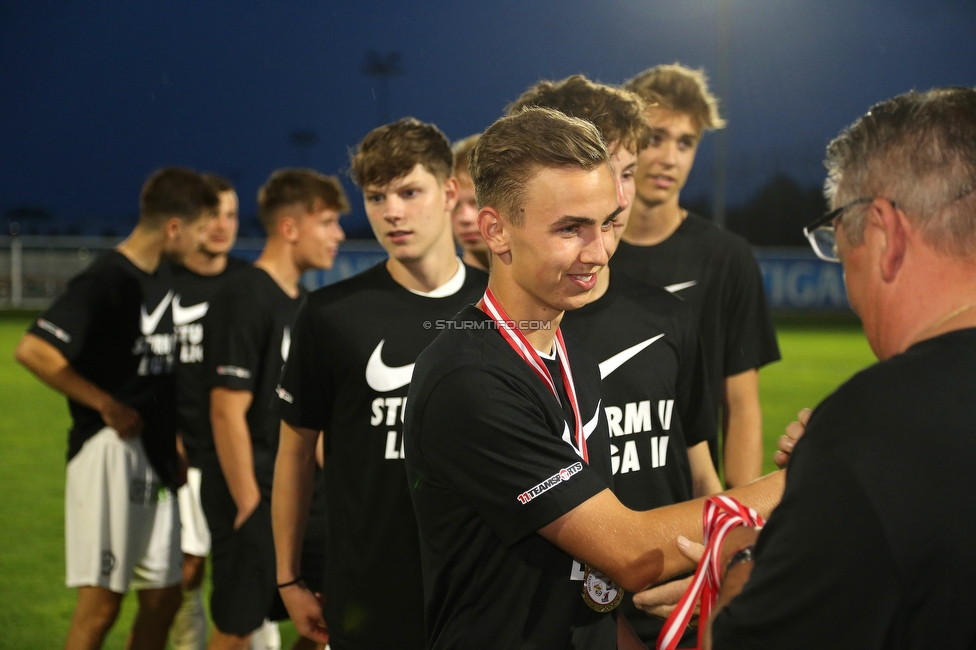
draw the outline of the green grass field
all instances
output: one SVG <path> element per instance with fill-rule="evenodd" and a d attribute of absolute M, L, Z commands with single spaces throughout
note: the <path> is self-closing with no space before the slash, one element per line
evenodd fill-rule
<path fill-rule="evenodd" d="M 12 360 L 13 350 L 30 321 L 24 317 L 0 318 L 0 509 L 0 649 L 53 648 L 62 646 L 74 606 L 75 592 L 64 587 L 63 495 L 66 436 L 69 420 L 64 399 L 38 382 Z M 774 469 L 771 458 L 778 437 L 800 408 L 815 405 L 848 377 L 874 360 L 860 329 L 851 325 L 808 326 L 793 324 L 778 327 L 783 360 L 760 371 L 763 406 L 767 472 Z M 105 647 L 123 649 L 136 604 L 131 593 Z M 289 647 L 295 633 L 292 626 L 282 625 L 283 647 Z"/>

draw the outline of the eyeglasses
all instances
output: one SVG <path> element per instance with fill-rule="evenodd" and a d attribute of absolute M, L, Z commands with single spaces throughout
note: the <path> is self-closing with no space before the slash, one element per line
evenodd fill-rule
<path fill-rule="evenodd" d="M 843 213 L 852 207 L 873 201 L 874 197 L 863 197 L 850 202 L 825 214 L 804 228 L 803 233 L 810 243 L 817 257 L 827 262 L 840 262 L 837 252 L 836 239 L 834 225 L 835 221 L 842 217 Z"/>

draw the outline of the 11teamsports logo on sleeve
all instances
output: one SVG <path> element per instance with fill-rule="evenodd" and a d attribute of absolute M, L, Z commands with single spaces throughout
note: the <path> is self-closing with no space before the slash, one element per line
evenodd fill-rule
<path fill-rule="evenodd" d="M 582 462 L 577 462 L 572 465 L 563 469 L 527 491 L 520 494 L 517 498 L 520 503 L 524 505 L 559 484 L 568 480 L 573 476 L 582 470 Z"/>

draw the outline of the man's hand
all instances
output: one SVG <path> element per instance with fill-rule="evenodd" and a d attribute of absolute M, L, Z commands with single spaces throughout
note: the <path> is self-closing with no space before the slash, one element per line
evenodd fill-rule
<path fill-rule="evenodd" d="M 141 435 L 143 428 L 142 418 L 136 410 L 109 397 L 98 411 L 106 425 L 112 427 L 122 439 L 133 439 Z"/>
<path fill-rule="evenodd" d="M 649 615 L 666 618 L 670 615 L 687 589 L 694 576 L 690 576 L 661 584 L 635 594 L 632 599 L 636 607 Z M 693 542 L 680 535 L 677 539 L 677 545 L 681 553 L 697 565 L 704 553 L 704 545 Z"/>
<path fill-rule="evenodd" d="M 785 434 L 780 437 L 778 441 L 778 450 L 774 452 L 773 459 L 778 468 L 785 469 L 796 443 L 804 434 L 806 425 L 813 411 L 808 408 L 803 408 L 797 415 L 798 421 L 791 422 L 785 429 Z"/>
<path fill-rule="evenodd" d="M 246 496 L 241 497 L 241 503 L 235 499 L 235 504 L 237 507 L 237 514 L 234 521 L 233 528 L 235 531 L 240 530 L 241 526 L 247 521 L 257 508 L 261 501 L 260 491 L 255 491 L 254 494 L 250 494 Z"/>
<path fill-rule="evenodd" d="M 309 591 L 302 581 L 279 590 L 282 599 L 298 633 L 302 636 L 321 644 L 327 644 L 329 640 L 328 630 L 322 614 L 323 598 L 321 594 Z"/>

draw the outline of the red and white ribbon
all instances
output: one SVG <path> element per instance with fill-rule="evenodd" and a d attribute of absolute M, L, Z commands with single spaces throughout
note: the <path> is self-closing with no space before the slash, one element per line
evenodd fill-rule
<path fill-rule="evenodd" d="M 699 620 L 698 648 L 702 647 L 705 624 L 717 598 L 722 578 L 721 554 L 722 545 L 730 530 L 740 526 L 760 527 L 764 525 L 763 518 L 754 510 L 743 505 L 733 498 L 721 495 L 716 495 L 705 500 L 703 516 L 703 529 L 705 552 L 698 566 L 691 583 L 662 629 L 656 645 L 657 650 L 675 650 L 693 614 L 695 605 L 701 597 Z"/>
<path fill-rule="evenodd" d="M 501 306 L 489 287 L 485 293 L 480 306 L 496 323 L 502 336 L 550 390 L 561 405 L 561 400 L 550 372 L 535 349 L 520 330 L 513 326 L 513 322 Z M 585 435 L 582 423 L 572 374 L 561 331 L 557 327 L 555 338 L 556 355 L 559 359 L 564 387 L 570 403 L 575 423 L 574 427 L 576 447 L 584 461 L 588 463 L 588 455 Z"/>

